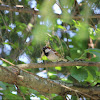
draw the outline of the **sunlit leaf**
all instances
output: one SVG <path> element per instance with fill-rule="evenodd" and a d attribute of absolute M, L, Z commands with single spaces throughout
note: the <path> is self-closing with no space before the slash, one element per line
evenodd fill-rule
<path fill-rule="evenodd" d="M 48 58 L 46 56 L 42 56 L 42 60 L 47 60 Z"/>
<path fill-rule="evenodd" d="M 5 63 L 3 63 L 2 66 L 6 67 L 8 65 Z"/>
<path fill-rule="evenodd" d="M 48 74 L 49 78 L 55 80 L 53 79 L 57 79 L 57 73 L 55 72 L 48 72 Z"/>
<path fill-rule="evenodd" d="M 57 29 L 58 28 L 65 30 L 66 30 L 66 28 L 60 25 L 57 25 Z"/>
<path fill-rule="evenodd" d="M 89 28 L 90 38 L 94 40 L 97 38 L 94 31 L 93 32 L 93 28 Z"/>
<path fill-rule="evenodd" d="M 61 71 L 61 67 L 60 66 L 56 66 L 55 69 Z"/>

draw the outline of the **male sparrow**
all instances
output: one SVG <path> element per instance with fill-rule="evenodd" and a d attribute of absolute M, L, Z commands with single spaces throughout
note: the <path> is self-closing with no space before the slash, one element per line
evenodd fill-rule
<path fill-rule="evenodd" d="M 60 60 L 67 61 L 67 60 L 62 58 L 60 54 L 59 54 L 54 50 L 47 46 L 46 46 L 44 47 L 43 48 L 43 52 L 42 57 L 44 55 L 50 60 L 54 62 L 57 61 L 62 61 Z"/>

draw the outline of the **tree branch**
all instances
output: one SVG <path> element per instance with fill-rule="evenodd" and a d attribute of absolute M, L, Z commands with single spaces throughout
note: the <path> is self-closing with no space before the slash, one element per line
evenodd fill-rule
<path fill-rule="evenodd" d="M 13 12 L 27 13 L 32 14 L 39 15 L 40 14 L 39 11 L 37 11 L 33 9 L 27 9 L 23 7 L 18 7 L 14 6 L 16 7 L 12 7 L 5 5 L 0 5 L 0 10 L 7 10 Z M 92 15 L 87 18 L 100 18 L 100 14 L 94 14 L 96 15 Z M 80 19 L 84 17 L 82 16 L 71 16 L 71 18 L 76 19 Z M 59 19 L 61 16 L 62 15 L 56 14 Z"/>
<path fill-rule="evenodd" d="M 1 68 L 0 71 L 0 81 L 7 82 L 7 83 L 16 84 L 27 87 L 34 89 L 40 92 L 49 93 L 54 93 L 62 95 L 65 94 L 72 94 L 70 95 L 77 93 L 78 95 L 82 95 L 89 98 L 97 100 L 98 96 L 94 97 L 91 96 L 95 95 L 94 96 L 96 95 L 94 94 L 99 95 L 98 93 L 100 92 L 100 88 L 96 87 L 89 88 L 85 88 L 73 86 L 69 86 L 69 84 L 64 84 L 64 85 L 60 82 L 56 81 L 52 81 L 47 79 L 42 78 L 38 76 L 24 70 L 22 69 L 29 68 L 35 68 L 46 67 L 65 66 L 74 66 L 78 65 L 79 67 L 79 65 L 84 66 L 99 66 L 100 64 L 100 62 L 96 63 L 92 62 L 82 62 L 76 61 L 78 62 L 72 61 L 74 62 L 56 62 L 54 63 L 50 62 L 46 64 L 35 64 L 37 63 L 31 64 L 20 64 L 16 66 L 5 67 L 1 66 L 0 67 Z M 89 94 L 92 90 L 92 94 L 90 96 Z M 7 63 L 10 61 L 6 61 Z M 2 60 L 5 61 L 5 59 Z M 45 90 L 44 88 L 45 86 Z"/>
<path fill-rule="evenodd" d="M 15 65 L 18 67 L 22 69 L 36 68 L 45 68 L 50 67 L 63 66 L 89 66 L 100 67 L 100 62 L 92 62 L 78 61 L 69 61 L 67 62 L 50 62 L 43 64 L 45 63 L 33 63 L 27 64 L 23 64 Z"/>
<path fill-rule="evenodd" d="M 0 5 L 0 10 L 7 10 L 12 12 L 16 12 L 27 13 L 38 15 L 39 11 L 37 11 L 30 9 L 26 9 L 22 7 L 15 7 L 17 6 L 13 7 L 12 7 L 5 5 L 1 6 L 3 5 Z"/>
<path fill-rule="evenodd" d="M 84 88 L 72 86 L 68 86 L 68 84 L 64 85 L 62 83 L 54 81 L 47 79 L 42 78 L 38 76 L 24 70 L 22 70 L 12 66 L 13 67 L 9 66 L 11 67 L 6 67 L 0 66 L 0 81 L 6 82 L 11 84 L 15 84 L 27 87 L 33 89 L 34 89 L 42 93 L 53 93 L 61 95 L 65 94 L 69 94 L 73 95 L 71 94 L 75 95 L 77 93 L 78 95 L 82 95 L 88 98 L 94 99 L 97 100 L 98 98 L 98 96 L 95 97 L 95 94 L 98 95 L 100 94 L 100 90 L 99 86 L 98 88 L 93 87 L 95 88 Z M 90 93 L 91 91 L 91 95 Z"/>

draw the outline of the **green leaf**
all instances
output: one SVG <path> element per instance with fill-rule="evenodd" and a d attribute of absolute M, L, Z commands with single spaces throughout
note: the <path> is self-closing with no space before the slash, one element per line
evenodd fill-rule
<path fill-rule="evenodd" d="M 62 78 L 61 80 L 67 83 L 72 83 L 74 82 L 68 79 Z"/>
<path fill-rule="evenodd" d="M 77 69 L 77 67 L 73 67 L 71 70 L 71 76 L 80 82 L 80 81 L 84 81 L 88 76 L 88 75 L 87 71 L 83 68 L 81 68 Z"/>
<path fill-rule="evenodd" d="M 9 93 L 5 94 L 7 93 L 3 94 L 6 96 L 3 96 L 3 99 L 6 100 L 22 100 L 22 97 L 14 94 Z"/>
<path fill-rule="evenodd" d="M 22 93 L 24 93 L 28 92 L 28 89 L 26 87 L 20 86 L 20 89 Z"/>
<path fill-rule="evenodd" d="M 66 56 L 66 59 L 70 61 L 73 61 L 73 59 L 72 59 L 68 56 Z"/>
<path fill-rule="evenodd" d="M 76 66 L 78 70 L 79 69 L 83 67 L 82 66 Z"/>
<path fill-rule="evenodd" d="M 54 100 L 64 100 L 62 96 L 57 96 L 52 99 Z"/>
<path fill-rule="evenodd" d="M 6 67 L 7 65 L 4 61 L 2 65 L 2 66 Z"/>
<path fill-rule="evenodd" d="M 97 48 L 93 49 L 86 49 L 85 52 L 86 54 L 87 52 L 95 55 L 97 56 L 92 58 L 91 57 L 91 61 L 99 62 L 100 60 L 100 49 L 95 49 Z"/>
<path fill-rule="evenodd" d="M 58 74 L 55 72 L 48 72 L 48 74 L 49 76 L 56 75 Z"/>
<path fill-rule="evenodd" d="M 92 83 L 93 83 L 94 79 L 93 81 L 93 76 L 88 70 L 88 76 L 86 80 L 87 82 Z"/>
<path fill-rule="evenodd" d="M 88 71 L 88 77 L 85 81 L 89 82 L 91 85 L 91 86 L 95 86 L 96 85 L 98 81 L 97 80 L 95 76 L 95 80 L 92 74 L 90 74 L 92 73 Z"/>
<path fill-rule="evenodd" d="M 57 29 L 58 28 L 65 30 L 66 30 L 66 28 L 60 25 L 57 25 Z"/>
<path fill-rule="evenodd" d="M 94 40 L 96 39 L 96 36 L 94 30 L 93 32 L 93 28 L 89 28 L 90 38 Z"/>
<path fill-rule="evenodd" d="M 93 49 L 86 49 L 85 52 L 88 53 L 86 52 L 94 54 L 99 57 L 100 57 L 100 49 L 95 49 L 97 48 Z"/>
<path fill-rule="evenodd" d="M 47 98 L 43 95 L 39 95 L 37 96 L 41 99 L 39 100 L 50 100 Z"/>
<path fill-rule="evenodd" d="M 48 75 L 50 79 L 56 79 L 57 77 L 57 73 L 55 72 L 48 72 Z"/>
<path fill-rule="evenodd" d="M 100 61 L 100 57 L 95 57 L 91 58 L 91 61 L 98 62 Z"/>
<path fill-rule="evenodd" d="M 5 44 L 10 44 L 7 42 L 2 42 L 3 46 Z"/>
<path fill-rule="evenodd" d="M 71 100 L 78 100 L 77 96 L 73 96 L 72 94 Z"/>
<path fill-rule="evenodd" d="M 96 75 L 100 77 L 100 72 L 96 72 Z"/>
<path fill-rule="evenodd" d="M 12 28 L 8 26 L 7 25 L 7 29 L 12 30 Z"/>
<path fill-rule="evenodd" d="M 5 90 L 6 90 L 6 85 L 2 82 L 0 80 L 0 87 L 4 88 L 2 89 Z"/>
<path fill-rule="evenodd" d="M 60 66 L 56 66 L 55 69 L 61 71 L 61 67 Z"/>
<path fill-rule="evenodd" d="M 100 24 L 98 24 L 97 26 L 98 30 L 100 28 Z"/>
<path fill-rule="evenodd" d="M 17 43 L 11 44 L 11 45 L 13 49 L 17 49 L 19 47 L 19 43 L 15 42 Z"/>
<path fill-rule="evenodd" d="M 96 81 L 98 82 L 96 83 L 100 83 L 100 79 Z M 100 85 L 99 84 L 99 86 L 100 86 Z"/>
<path fill-rule="evenodd" d="M 88 38 L 88 32 L 89 34 L 88 29 L 88 24 L 84 22 L 76 21 L 75 20 L 73 21 L 77 29 L 78 27 L 79 31 L 77 31 L 77 36 L 76 34 L 77 39 L 79 39 L 83 40 L 87 38 Z M 83 26 L 84 26 L 84 27 L 83 28 Z"/>
<path fill-rule="evenodd" d="M 94 79 L 96 76 L 96 71 L 99 69 L 96 67 L 91 67 L 93 66 L 89 67 L 86 67 L 86 68 L 90 73 L 93 77 Z"/>
<path fill-rule="evenodd" d="M 33 25 L 31 23 L 27 24 L 31 27 L 33 27 Z"/>
<path fill-rule="evenodd" d="M 47 60 L 48 58 L 46 56 L 42 56 L 42 60 Z"/>

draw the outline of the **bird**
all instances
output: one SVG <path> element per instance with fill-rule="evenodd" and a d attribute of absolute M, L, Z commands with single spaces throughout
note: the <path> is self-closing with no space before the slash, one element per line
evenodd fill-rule
<path fill-rule="evenodd" d="M 67 61 L 67 59 L 63 59 L 59 53 L 51 48 L 47 46 L 45 46 L 45 48 L 44 46 L 42 50 L 43 50 L 42 56 L 45 55 L 49 60 L 53 62 L 62 61 Z"/>

